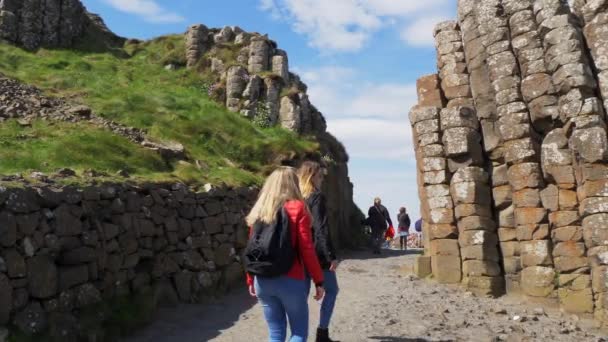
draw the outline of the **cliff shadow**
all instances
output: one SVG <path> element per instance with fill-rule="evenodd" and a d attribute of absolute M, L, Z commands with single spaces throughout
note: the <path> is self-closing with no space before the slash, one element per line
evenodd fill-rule
<path fill-rule="evenodd" d="M 189 342 L 208 341 L 221 335 L 222 331 L 231 327 L 240 319 L 242 314 L 249 310 L 256 304 L 257 300 L 251 297 L 244 286 L 238 289 L 202 304 L 181 304 L 172 308 L 160 308 L 156 314 L 153 321 L 145 328 L 121 340 L 125 342 L 171 342 L 176 341 Z"/>

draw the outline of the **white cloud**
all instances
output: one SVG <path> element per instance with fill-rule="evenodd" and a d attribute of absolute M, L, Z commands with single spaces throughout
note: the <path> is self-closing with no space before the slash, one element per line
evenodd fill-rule
<path fill-rule="evenodd" d="M 355 158 L 363 158 L 397 160 L 412 156 L 413 151 L 410 127 L 407 114 L 417 100 L 415 85 L 409 84 L 363 82 L 359 80 L 359 75 L 355 70 L 338 66 L 326 66 L 315 69 L 298 70 L 302 78 L 308 84 L 308 93 L 312 102 L 323 113 L 328 120 L 328 129 L 345 144 L 350 155 Z"/>
<path fill-rule="evenodd" d="M 282 18 L 292 23 L 294 29 L 298 32 L 307 35 L 311 46 L 326 51 L 357 51 L 363 48 L 375 33 L 383 28 L 400 24 L 410 28 L 410 32 L 416 30 L 412 22 L 425 24 L 438 17 L 438 14 L 450 9 L 451 0 L 427 0 L 421 1 L 403 0 L 274 0 L 260 0 L 260 9 L 270 12 L 274 18 Z M 420 42 L 414 39 L 403 39 L 406 43 L 419 46 Z M 424 17 L 419 16 L 424 11 Z M 406 37 L 413 37 L 406 33 Z"/>
<path fill-rule="evenodd" d="M 403 160 L 414 155 L 410 125 L 406 119 L 400 118 L 394 120 L 384 119 L 347 118 L 343 119 L 328 120 L 328 130 L 337 137 L 346 146 L 349 153 L 352 157 L 370 159 L 399 160 Z"/>
<path fill-rule="evenodd" d="M 442 16 L 431 16 L 429 17 L 421 17 L 412 22 L 408 23 L 401 31 L 400 36 L 403 41 L 409 45 L 414 46 L 421 47 L 434 46 L 433 30 L 436 24 L 449 18 Z"/>
<path fill-rule="evenodd" d="M 162 7 L 155 0 L 103 0 L 111 6 L 120 11 L 131 14 L 134 14 L 141 17 L 148 22 L 157 23 L 171 23 L 182 22 L 186 19 L 177 13 L 169 11 Z"/>

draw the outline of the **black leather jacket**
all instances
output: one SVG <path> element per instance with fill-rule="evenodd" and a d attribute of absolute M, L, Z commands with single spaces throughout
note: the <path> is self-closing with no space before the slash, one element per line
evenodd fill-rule
<path fill-rule="evenodd" d="M 320 264 L 323 269 L 329 269 L 331 262 L 337 259 L 331 236 L 329 229 L 326 207 L 326 202 L 325 198 L 321 192 L 317 191 L 310 196 L 306 201 L 312 215 L 312 229 L 315 247 Z"/>
<path fill-rule="evenodd" d="M 382 205 L 377 206 L 373 206 L 369 208 L 368 213 L 368 224 L 371 226 L 372 230 L 377 232 L 386 230 L 388 227 L 388 225 L 392 225 L 392 220 L 391 222 L 390 216 L 387 209 Z"/>

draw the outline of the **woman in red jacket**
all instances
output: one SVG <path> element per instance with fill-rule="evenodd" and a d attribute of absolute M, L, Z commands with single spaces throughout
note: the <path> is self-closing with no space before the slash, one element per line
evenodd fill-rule
<path fill-rule="evenodd" d="M 308 285 L 305 279 L 307 273 L 312 277 L 316 287 L 315 300 L 321 300 L 324 294 L 323 281 L 323 274 L 315 250 L 311 230 L 311 218 L 298 186 L 298 178 L 294 169 L 289 167 L 280 167 L 269 176 L 265 183 L 253 208 L 246 219 L 250 228 L 259 223 L 271 225 L 277 219 L 277 213 L 283 209 L 287 213 L 292 244 L 297 256 L 288 272 L 278 277 L 260 277 L 247 274 L 247 282 L 250 294 L 258 298 L 263 308 L 265 318 L 269 328 L 270 342 L 285 342 L 288 319 L 292 334 L 290 342 L 305 342 L 308 336 L 309 316 L 307 300 Z"/>

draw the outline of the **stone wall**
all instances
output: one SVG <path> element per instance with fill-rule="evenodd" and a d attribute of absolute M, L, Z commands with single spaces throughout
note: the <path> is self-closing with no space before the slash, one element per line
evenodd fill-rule
<path fill-rule="evenodd" d="M 608 248 L 605 238 L 608 234 L 608 146 L 606 126 L 606 93 L 608 1 L 577 0 L 570 2 L 555 0 L 459 0 L 457 20 L 440 23 L 435 30 L 439 74 L 422 77 L 418 83 L 419 102 L 410 113 L 417 157 L 424 233 L 429 245 L 419 263 L 428 263 L 435 278 L 443 282 L 461 282 L 469 289 L 487 294 L 518 293 L 533 297 L 554 298 L 569 312 L 594 313 L 598 319 L 608 322 L 607 308 Z"/>
<path fill-rule="evenodd" d="M 0 188 L 0 325 L 13 324 L 24 332 L 33 333 L 39 332 L 51 326 L 51 331 L 56 331 L 61 324 L 76 319 L 80 310 L 113 297 L 138 293 L 150 289 L 158 296 L 167 296 L 185 302 L 193 302 L 240 282 L 244 275 L 239 256 L 247 241 L 248 231 L 243 219 L 258 193 L 255 189 L 246 188 L 228 189 L 207 187 L 197 193 L 180 184 L 140 186 L 116 185 L 91 186 L 83 188 L 46 186 L 38 188 Z"/>

